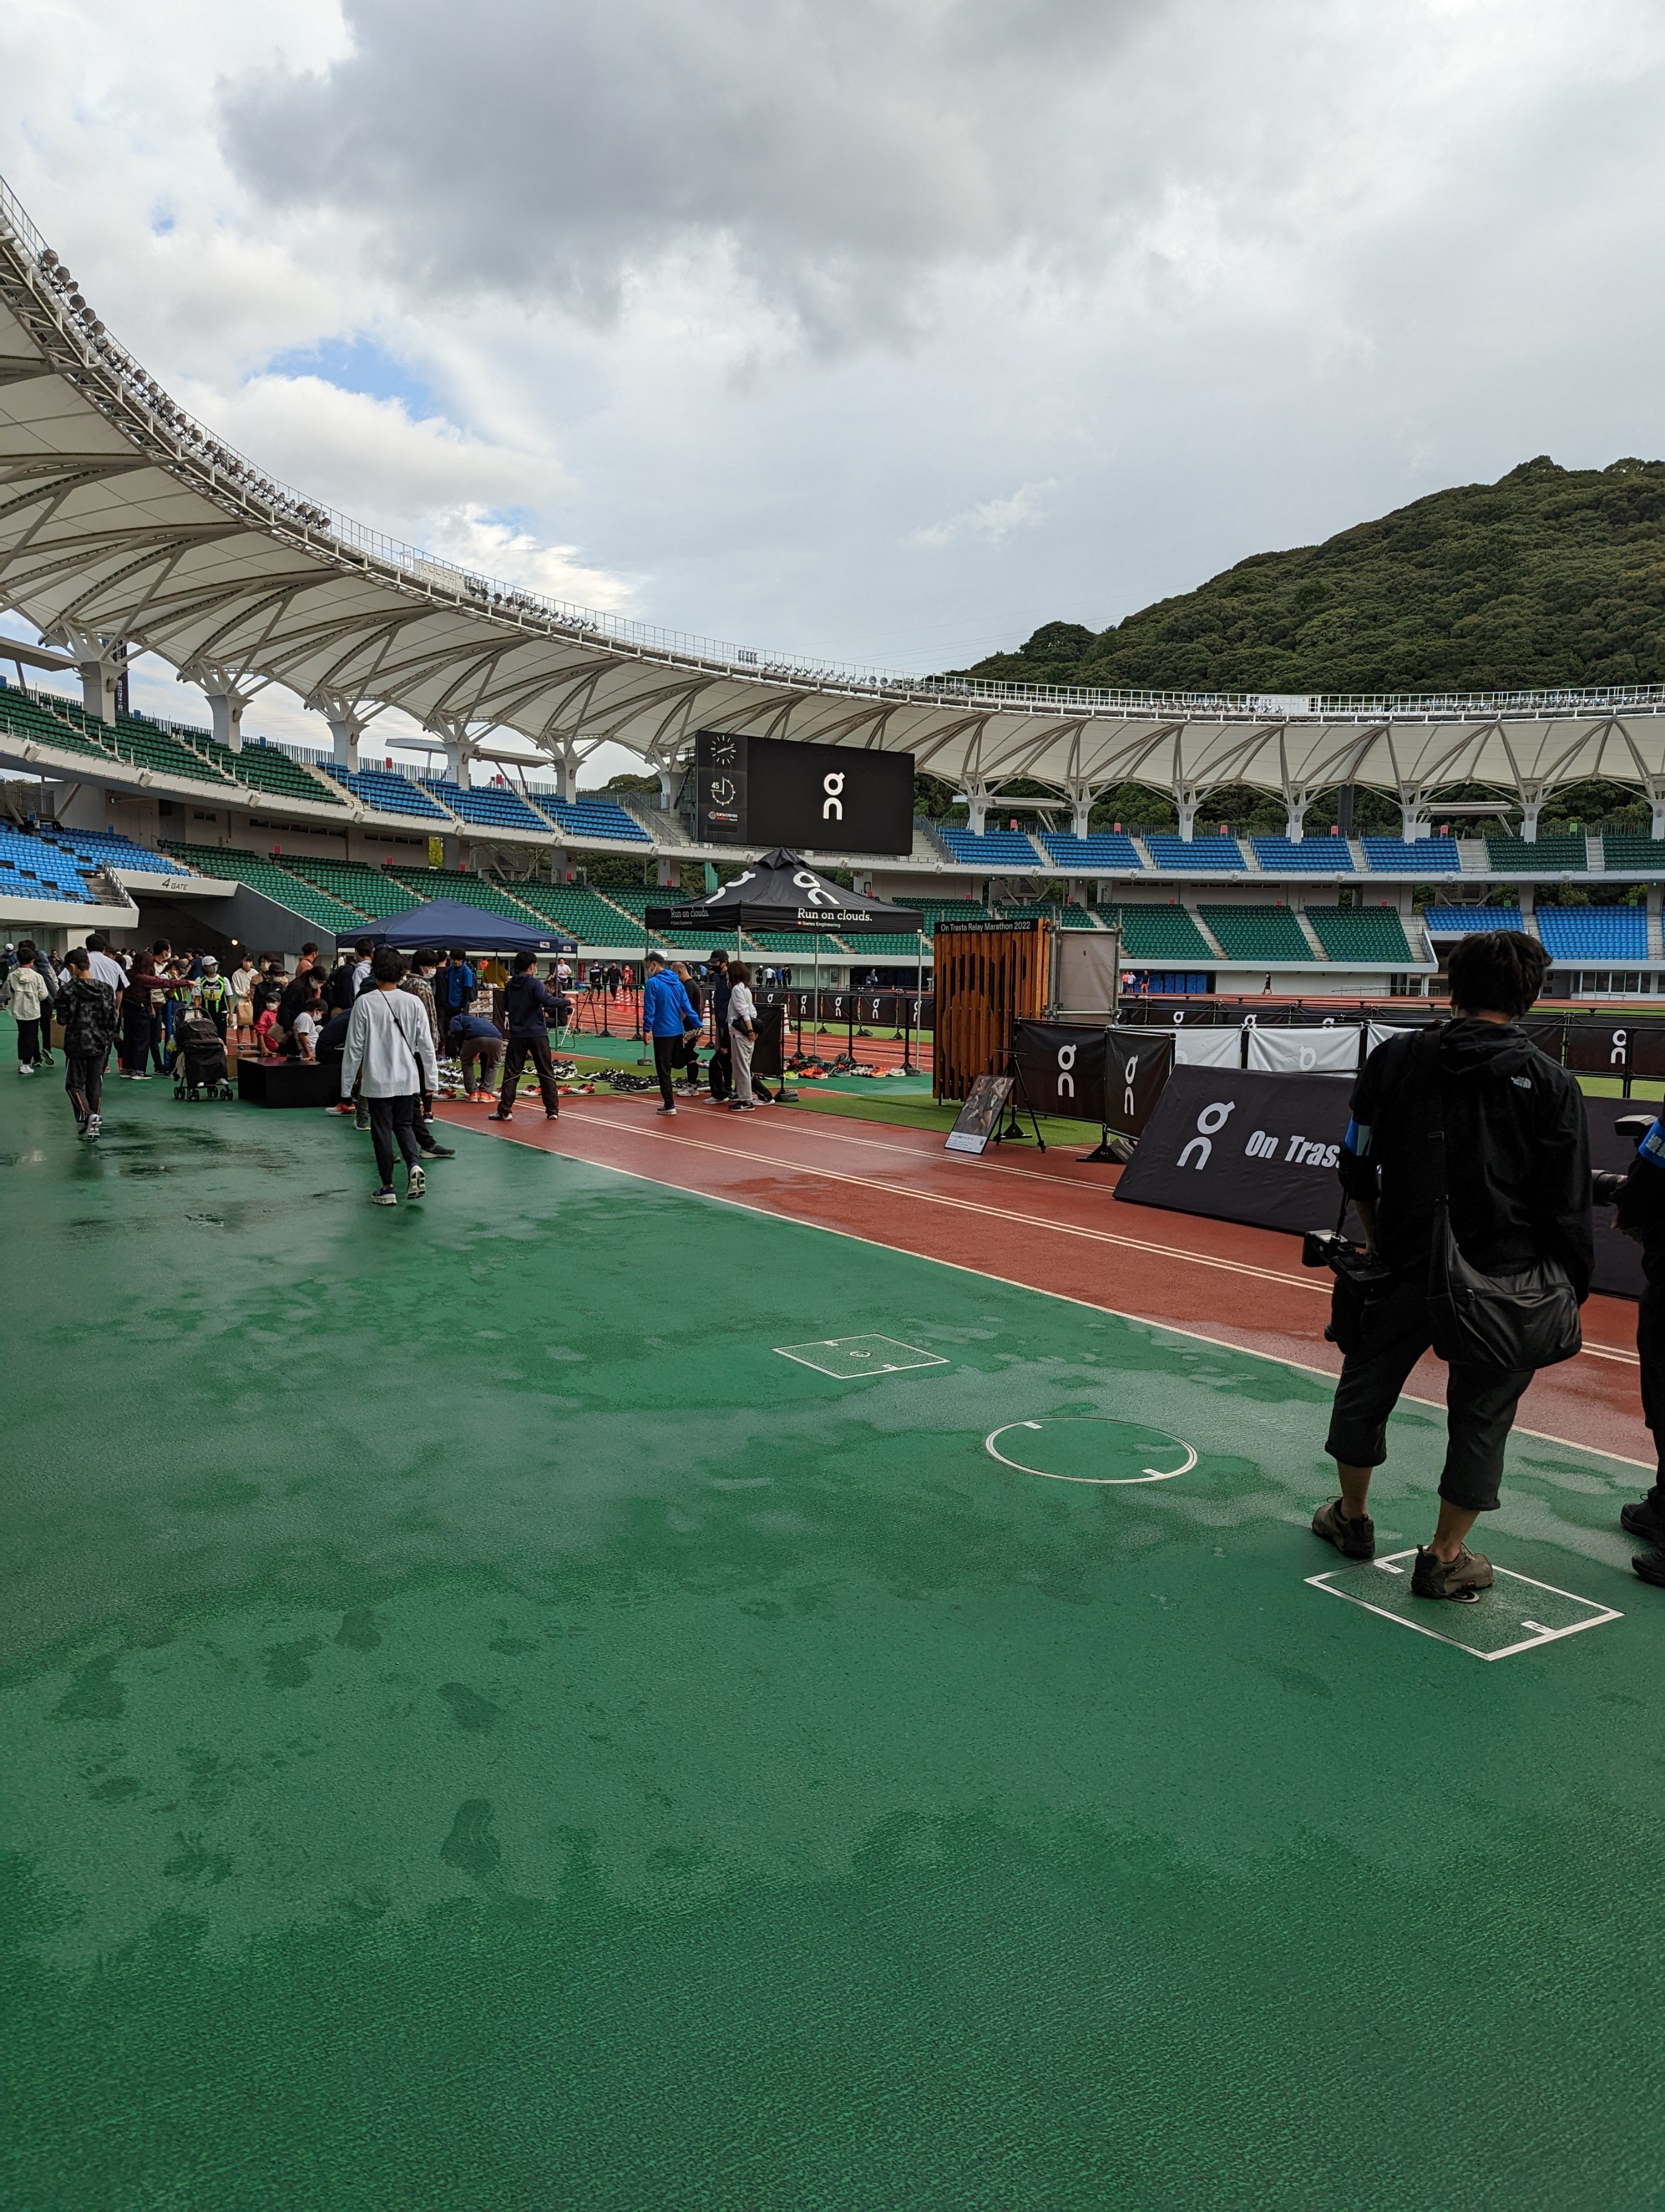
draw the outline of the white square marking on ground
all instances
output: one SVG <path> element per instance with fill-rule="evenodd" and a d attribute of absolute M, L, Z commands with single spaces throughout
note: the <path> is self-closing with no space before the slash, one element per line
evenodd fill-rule
<path fill-rule="evenodd" d="M 1436 1602 L 1411 1595 L 1411 1573 L 1416 1555 L 1413 1549 L 1304 1579 L 1311 1585 L 1490 1662 L 1624 1617 L 1619 1612 L 1494 1565 L 1495 1583 L 1475 1603 Z"/>
<path fill-rule="evenodd" d="M 944 1358 L 880 1335 L 862 1335 L 774 1348 L 776 1352 L 836 1379 L 847 1379 L 949 1364 Z"/>

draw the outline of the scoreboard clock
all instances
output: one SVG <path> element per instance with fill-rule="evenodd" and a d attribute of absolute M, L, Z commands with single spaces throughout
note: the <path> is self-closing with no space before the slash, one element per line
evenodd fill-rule
<path fill-rule="evenodd" d="M 713 731 L 699 731 L 696 741 L 696 826 L 697 842 L 902 855 L 912 850 L 915 763 L 911 755 L 855 750 Z"/>

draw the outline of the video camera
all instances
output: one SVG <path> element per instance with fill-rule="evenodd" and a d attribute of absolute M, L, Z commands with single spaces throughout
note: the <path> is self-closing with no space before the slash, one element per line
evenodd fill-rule
<path fill-rule="evenodd" d="M 1374 1251 L 1343 1236 L 1340 1231 L 1305 1231 L 1302 1244 L 1302 1264 L 1308 1267 L 1326 1267 L 1363 1285 L 1389 1281 L 1392 1273 Z"/>
<path fill-rule="evenodd" d="M 1591 1201 L 1594 1206 L 1610 1206 L 1616 1203 L 1627 1181 L 1626 1174 L 1619 1171 L 1597 1170 L 1591 1173 Z M 1632 1112 L 1617 1117 L 1614 1123 L 1614 1133 L 1639 1146 L 1656 1118 L 1652 1112 Z"/>

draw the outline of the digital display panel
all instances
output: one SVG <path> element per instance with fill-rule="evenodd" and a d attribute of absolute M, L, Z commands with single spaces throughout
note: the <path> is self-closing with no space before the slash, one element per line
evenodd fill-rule
<path fill-rule="evenodd" d="M 699 842 L 864 854 L 905 854 L 912 849 L 915 763 L 911 755 L 864 750 L 702 730 L 696 743 L 696 832 Z"/>

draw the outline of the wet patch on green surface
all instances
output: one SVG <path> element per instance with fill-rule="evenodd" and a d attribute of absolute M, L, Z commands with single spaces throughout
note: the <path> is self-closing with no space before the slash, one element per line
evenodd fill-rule
<path fill-rule="evenodd" d="M 423 1210 L 373 1212 L 364 1142 L 335 1121 L 231 1110 L 186 1152 L 171 1099 L 114 1100 L 131 1133 L 102 1158 L 73 1152 L 62 1100 L 23 1085 L 7 1108 L 10 1220 L 31 1262 L 6 1321 L 18 1359 L 94 1346 L 96 1379 L 66 1455 L 62 1390 L 10 1407 L 6 1430 L 5 1899 L 9 2198 L 21 2206 L 302 2209 L 642 2206 L 1652 2204 L 1665 2178 L 1652 2081 L 1659 1730 L 1650 1681 L 1665 1635 L 1615 1527 L 1635 1471 L 1522 1438 L 1490 1547 L 1519 1571 L 1626 1609 L 1624 1621 L 1491 1668 L 1305 1586 L 1333 1559 L 1304 1528 L 1329 1486 L 1321 1379 L 1079 1307 L 481 1139 L 434 1170 Z M 995 1462 L 983 1437 L 1024 1419 L 1135 1423 L 1198 1450 L 1182 1479 L 1119 1489 L 1037 1479 Z M 1426 1531 L 1441 1426 L 1414 1407 L 1396 1424 L 1376 1516 L 1385 1546 Z M 945 1366 L 841 1381 L 777 1358 L 774 1346 L 864 1333 L 932 1348 Z M 228 1224 L 174 1236 L 142 1164 L 168 1164 L 186 1208 Z M 1362 2074 L 1369 2127 L 1337 2124 Z M 91 1214 L 110 1234 L 76 1242 L 62 1224 Z"/>

